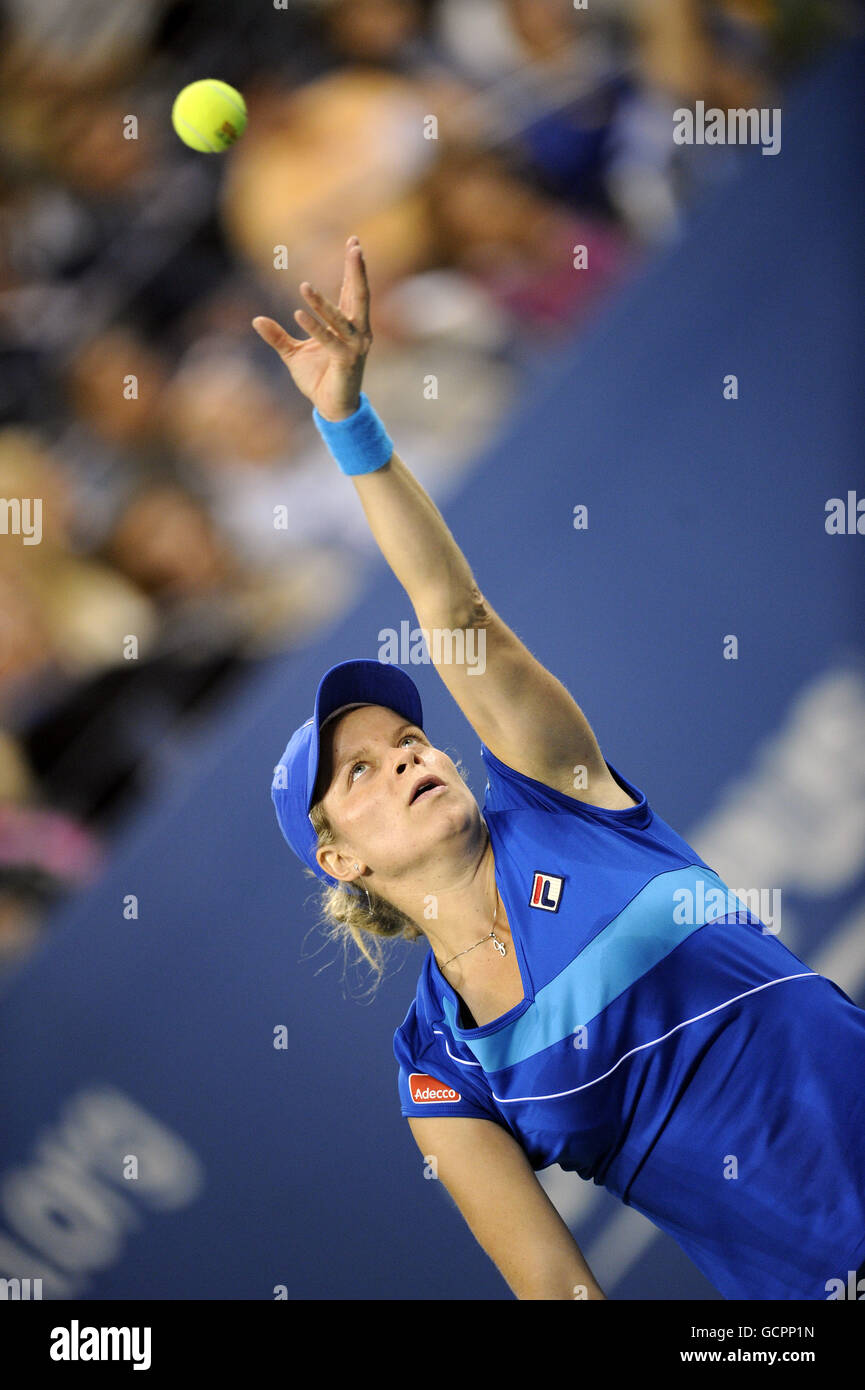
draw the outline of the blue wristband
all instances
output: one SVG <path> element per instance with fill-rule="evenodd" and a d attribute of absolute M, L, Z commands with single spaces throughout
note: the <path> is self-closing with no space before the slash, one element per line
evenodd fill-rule
<path fill-rule="evenodd" d="M 394 451 L 393 444 L 365 393 L 360 391 L 360 406 L 351 416 L 339 421 L 326 420 L 314 407 L 313 420 L 331 454 L 344 474 L 355 475 L 376 471 L 388 463 Z"/>

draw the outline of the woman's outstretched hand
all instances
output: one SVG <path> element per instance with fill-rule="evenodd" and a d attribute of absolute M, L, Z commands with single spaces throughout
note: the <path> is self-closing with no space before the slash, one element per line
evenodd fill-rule
<path fill-rule="evenodd" d="M 255 330 L 281 357 L 299 390 L 310 399 L 324 419 L 337 420 L 346 418 L 358 409 L 365 360 L 373 339 L 369 326 L 369 292 L 363 256 L 357 237 L 353 237 L 347 242 L 344 275 L 338 307 L 305 281 L 300 284 L 300 292 L 315 314 L 300 309 L 295 311 L 296 322 L 312 336 L 305 340 L 293 338 L 273 319 L 261 315 L 251 321 Z"/>

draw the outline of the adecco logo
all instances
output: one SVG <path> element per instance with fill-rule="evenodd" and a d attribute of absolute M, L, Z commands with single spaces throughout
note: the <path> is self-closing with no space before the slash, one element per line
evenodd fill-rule
<path fill-rule="evenodd" d="M 413 1073 L 409 1077 L 410 1092 L 412 1101 L 416 1103 L 440 1103 L 457 1102 L 461 1100 L 461 1096 L 459 1092 L 445 1085 L 430 1075 Z"/>

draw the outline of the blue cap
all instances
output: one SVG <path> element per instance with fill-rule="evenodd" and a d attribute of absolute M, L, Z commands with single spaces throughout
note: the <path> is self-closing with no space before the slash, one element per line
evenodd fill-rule
<path fill-rule="evenodd" d="M 336 885 L 339 881 L 324 872 L 315 858 L 318 839 L 309 816 L 319 765 L 321 727 L 328 717 L 346 705 L 369 703 L 390 708 L 421 728 L 423 715 L 419 692 L 410 677 L 397 666 L 371 659 L 359 659 L 343 662 L 329 669 L 319 682 L 312 716 L 294 732 L 274 771 L 271 794 L 282 833 L 294 853 L 326 883 Z"/>

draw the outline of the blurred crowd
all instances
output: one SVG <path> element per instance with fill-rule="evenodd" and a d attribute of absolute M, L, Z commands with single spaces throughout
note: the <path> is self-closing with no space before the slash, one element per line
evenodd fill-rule
<path fill-rule="evenodd" d="M 0 969 L 29 953 L 55 900 L 92 880 L 141 796 L 179 765 L 191 764 L 208 719 L 253 666 L 312 635 L 350 605 L 375 551 L 353 486 L 339 477 L 286 370 L 249 326 L 263 312 L 302 336 L 292 316 L 304 278 L 337 299 L 346 237 L 360 236 L 370 276 L 375 341 L 363 384 L 406 461 L 440 506 L 498 428 L 528 371 L 577 333 L 660 246 L 670 243 L 706 188 L 734 172 L 745 151 L 675 146 L 671 111 L 700 99 L 717 106 L 779 106 L 787 81 L 827 44 L 856 31 L 858 10 L 843 0 L 374 0 L 243 0 L 221 8 L 193 0 L 0 0 L 0 816 Z M 171 130 L 172 98 L 185 83 L 213 75 L 241 89 L 250 120 L 243 140 L 221 157 L 190 152 Z M 16 532 L 10 498 L 42 501 L 39 543 Z"/>

